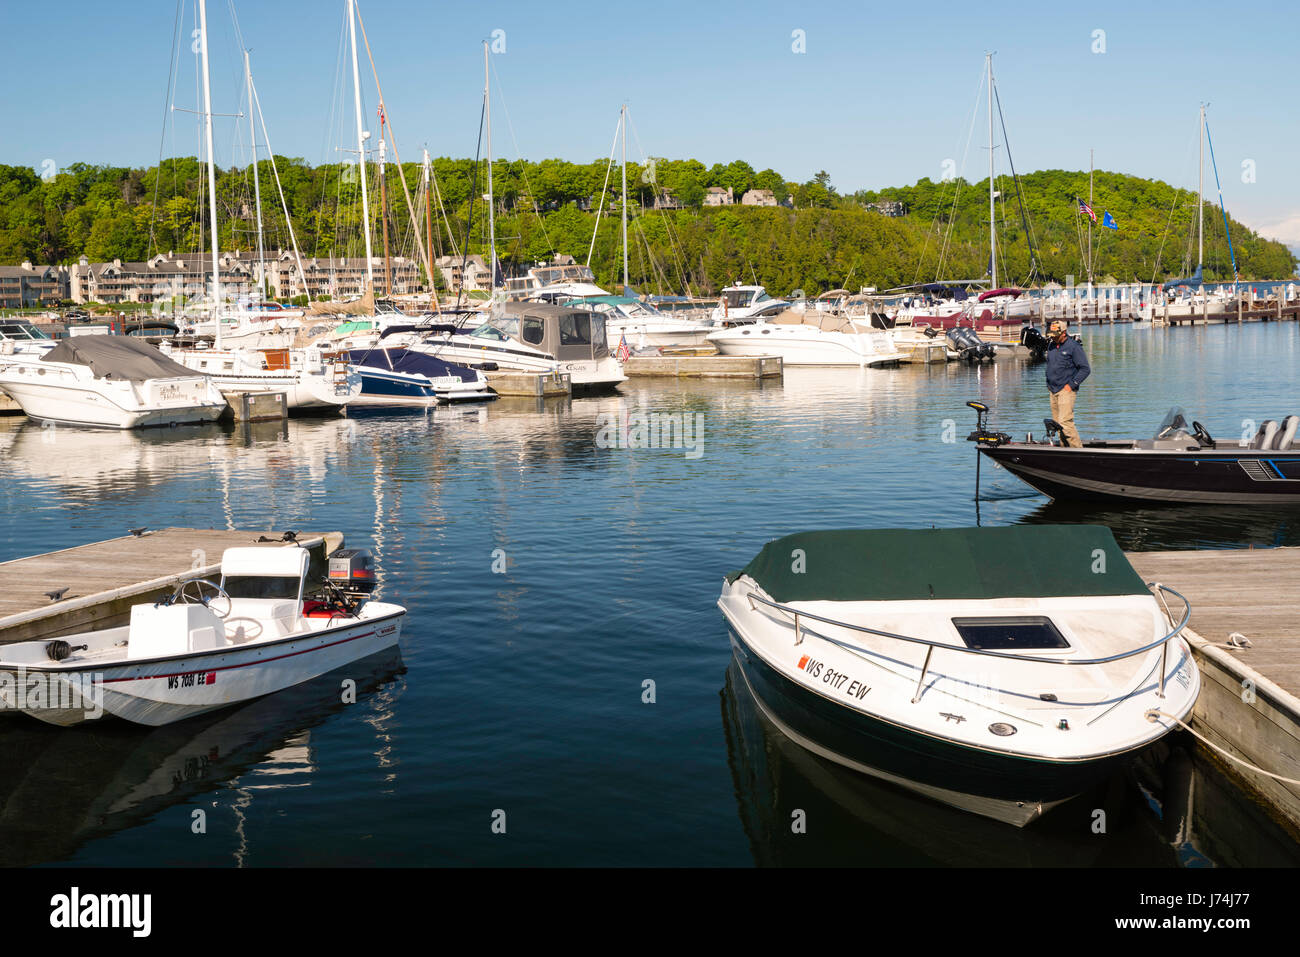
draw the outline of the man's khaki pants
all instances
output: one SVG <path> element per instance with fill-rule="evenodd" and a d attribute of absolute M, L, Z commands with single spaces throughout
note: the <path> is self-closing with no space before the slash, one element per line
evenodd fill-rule
<path fill-rule="evenodd" d="M 1062 426 L 1066 446 L 1082 447 L 1082 442 L 1074 422 L 1074 408 L 1077 394 L 1075 390 L 1063 387 L 1060 391 L 1050 394 L 1050 401 L 1052 418 Z"/>

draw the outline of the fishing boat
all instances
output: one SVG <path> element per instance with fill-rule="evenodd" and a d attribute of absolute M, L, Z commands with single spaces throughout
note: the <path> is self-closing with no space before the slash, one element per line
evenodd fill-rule
<path fill-rule="evenodd" d="M 1183 631 L 1191 608 L 1172 588 L 1144 585 L 1107 529 L 1099 526 L 1015 526 L 1007 528 L 818 531 L 794 534 L 768 543 L 747 566 L 727 576 L 718 603 L 731 628 L 734 652 L 747 681 L 788 736 L 816 754 L 940 801 L 1021 827 L 1104 780 L 1127 760 L 1162 737 L 1192 710 L 1201 681 Z M 1170 596 L 1183 603 L 1178 621 L 1168 608 Z"/>
<path fill-rule="evenodd" d="M 1137 503 L 1251 505 L 1300 504 L 1300 443 L 1296 442 L 1300 416 L 1288 415 L 1280 421 L 1265 419 L 1249 442 L 1217 442 L 1200 422 L 1188 423 L 1183 410 L 1173 409 L 1165 417 L 1152 439 L 1119 439 L 1088 441 L 1081 447 L 1067 447 L 1060 442 L 1060 425 L 1046 418 L 1046 435 L 1036 440 L 1031 432 L 1021 441 L 986 428 L 987 407 L 974 403 L 978 415 L 977 428 L 968 438 L 977 443 L 977 452 L 1052 499 Z"/>
<path fill-rule="evenodd" d="M 18 340 L 7 338 L 0 342 L 0 387 L 20 405 L 26 415 L 35 421 L 87 427 L 123 429 L 214 421 L 228 408 L 225 398 L 209 378 L 173 361 L 149 344 L 135 337 L 102 335 L 66 338 L 47 349 L 41 340 Z"/>
<path fill-rule="evenodd" d="M 69 726 L 111 715 L 138 724 L 159 726 L 280 691 L 397 645 L 406 609 L 369 599 L 376 577 L 369 553 L 359 549 L 342 550 L 330 558 L 327 578 L 317 585 L 309 581 L 309 551 L 295 544 L 279 547 L 237 547 L 223 552 L 220 583 L 195 579 L 183 583 L 165 600 L 132 606 L 128 625 L 54 639 L 19 642 L 0 648 L 0 704 L 54 725 Z"/>

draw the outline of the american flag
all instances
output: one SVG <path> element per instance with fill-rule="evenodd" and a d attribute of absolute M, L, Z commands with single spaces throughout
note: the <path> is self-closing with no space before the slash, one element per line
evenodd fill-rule
<path fill-rule="evenodd" d="M 630 356 L 630 350 L 627 344 L 625 335 L 622 335 L 616 352 L 617 358 L 619 362 L 626 362 Z"/>
<path fill-rule="evenodd" d="M 1091 206 L 1080 198 L 1076 197 L 1079 207 L 1079 212 L 1088 216 L 1093 223 L 1097 223 L 1097 217 Z"/>

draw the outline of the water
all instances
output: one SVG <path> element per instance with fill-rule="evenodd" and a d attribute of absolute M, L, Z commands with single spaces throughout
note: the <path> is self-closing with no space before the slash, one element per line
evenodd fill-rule
<path fill-rule="evenodd" d="M 1004 361 L 991 366 L 787 371 L 784 382 L 632 380 L 621 395 L 546 404 L 504 399 L 487 408 L 395 416 L 118 435 L 0 423 L 0 561 L 119 535 L 133 525 L 343 530 L 349 544 L 373 548 L 382 568 L 382 596 L 410 608 L 399 657 L 349 669 L 361 688 L 356 705 L 339 701 L 339 674 L 248 706 L 153 731 L 111 724 L 65 730 L 0 715 L 0 857 L 6 863 L 253 865 L 395 864 L 738 865 L 757 863 L 1165 865 L 1295 863 L 1300 855 L 1197 759 L 1194 773 L 1207 778 L 1190 840 L 1169 828 L 1158 763 L 1111 782 L 1105 793 L 1023 832 L 934 805 L 813 758 L 766 726 L 745 692 L 728 678 L 729 637 L 715 604 L 723 574 L 744 564 L 766 540 L 800 528 L 975 524 L 971 398 L 991 405 L 995 429 L 1040 432 L 1048 411 L 1042 368 Z M 1150 435 L 1170 405 L 1181 404 L 1220 439 L 1255 430 L 1251 421 L 1300 411 L 1289 390 L 1300 326 L 1264 324 L 1164 330 L 1088 327 L 1083 334 L 1095 372 L 1081 392 L 1076 416 L 1084 436 Z M 982 523 L 1103 520 L 1130 549 L 1300 544 L 1300 515 L 1216 510 L 1092 511 L 1054 507 L 1002 471 L 983 469 Z M 703 448 L 598 448 L 599 416 L 637 411 L 704 415 Z M 789 807 L 809 812 L 809 834 L 790 836 Z M 1090 831 L 1096 800 L 1110 810 L 1106 835 Z M 195 810 L 206 812 L 206 834 L 191 833 Z"/>

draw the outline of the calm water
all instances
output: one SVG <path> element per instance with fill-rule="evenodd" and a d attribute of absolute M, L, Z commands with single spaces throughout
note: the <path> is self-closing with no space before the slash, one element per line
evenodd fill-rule
<path fill-rule="evenodd" d="M 982 367 L 788 371 L 783 384 L 634 380 L 617 396 L 545 404 L 504 399 L 487 408 L 400 416 L 123 435 L 40 429 L 15 421 L 0 422 L 0 560 L 111 537 L 134 525 L 334 530 L 375 551 L 383 571 L 382 596 L 409 606 L 400 656 L 350 671 L 364 690 L 356 704 L 341 705 L 333 677 L 241 708 L 152 731 L 117 725 L 62 730 L 0 715 L 0 860 L 101 864 L 660 864 L 845 863 L 876 864 L 1190 864 L 1295 863 L 1300 855 L 1203 766 L 1180 770 L 1201 777 L 1191 842 L 1174 837 L 1158 765 L 1110 783 L 1108 834 L 1091 834 L 1088 803 L 1023 832 L 949 810 L 844 771 L 794 747 L 768 726 L 730 675 L 728 631 L 714 605 L 724 573 L 745 563 L 768 538 L 811 527 L 974 525 L 971 398 L 990 404 L 996 429 L 1038 432 L 1047 409 L 1042 370 L 1013 361 Z M 1084 435 L 1150 435 L 1170 405 L 1181 404 L 1220 438 L 1241 434 L 1246 420 L 1300 413 L 1293 386 L 1300 326 L 1273 324 L 1169 330 L 1086 328 L 1085 341 L 1096 370 L 1081 394 L 1077 417 Z M 1300 516 L 1222 511 L 1091 512 L 1052 507 L 1003 472 L 983 470 L 983 524 L 1089 520 L 1108 523 L 1127 548 L 1300 544 Z M 636 412 L 702 414 L 700 450 L 599 448 L 601 416 Z M 789 834 L 790 809 L 808 811 L 808 834 Z M 207 834 L 191 834 L 192 811 L 206 810 Z M 496 810 L 505 811 L 506 834 L 491 831 Z M 654 681 L 655 703 L 642 703 L 645 681 Z"/>

